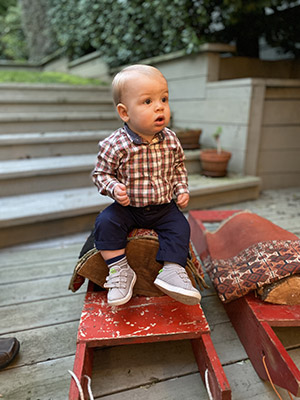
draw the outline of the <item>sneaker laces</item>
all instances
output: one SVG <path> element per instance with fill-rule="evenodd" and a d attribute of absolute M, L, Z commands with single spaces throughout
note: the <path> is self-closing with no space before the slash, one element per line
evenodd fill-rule
<path fill-rule="evenodd" d="M 191 282 L 185 270 L 185 269 L 182 268 L 182 270 L 178 271 L 178 274 L 184 283 L 188 284 L 192 283 Z"/>
<path fill-rule="evenodd" d="M 183 283 L 190 284 L 191 284 L 190 278 L 189 278 L 187 273 L 185 269 L 186 268 L 181 267 L 177 267 L 179 268 L 176 268 L 176 274 L 182 279 Z M 163 269 L 168 269 L 168 267 L 164 267 L 164 268 L 160 270 L 159 272 L 163 271 Z"/>
<path fill-rule="evenodd" d="M 126 289 L 126 286 L 128 274 L 124 269 L 113 267 L 111 268 L 110 269 L 109 274 L 106 278 L 106 283 L 104 283 L 104 287 L 109 289 L 114 288 L 121 288 Z"/>

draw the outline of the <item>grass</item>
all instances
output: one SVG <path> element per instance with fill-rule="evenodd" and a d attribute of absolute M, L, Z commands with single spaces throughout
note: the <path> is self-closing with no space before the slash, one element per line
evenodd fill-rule
<path fill-rule="evenodd" d="M 60 84 L 83 85 L 106 85 L 101 80 L 81 77 L 65 73 L 50 71 L 41 72 L 37 71 L 17 70 L 0 70 L 0 83 L 33 83 Z"/>

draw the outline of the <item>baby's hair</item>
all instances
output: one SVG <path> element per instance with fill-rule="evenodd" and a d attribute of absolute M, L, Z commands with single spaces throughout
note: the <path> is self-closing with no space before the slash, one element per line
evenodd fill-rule
<path fill-rule="evenodd" d="M 124 88 L 128 78 L 132 72 L 135 72 L 149 76 L 160 76 L 165 79 L 162 73 L 158 69 L 154 67 L 149 65 L 140 64 L 136 64 L 124 68 L 120 72 L 116 74 L 112 82 L 112 94 L 115 106 L 122 102 L 122 95 L 124 91 Z"/>

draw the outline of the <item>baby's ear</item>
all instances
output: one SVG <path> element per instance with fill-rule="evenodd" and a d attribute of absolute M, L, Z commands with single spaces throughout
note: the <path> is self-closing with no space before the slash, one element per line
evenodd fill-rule
<path fill-rule="evenodd" d="M 117 111 L 120 117 L 124 122 L 128 122 L 129 119 L 127 111 L 127 107 L 122 103 L 119 103 L 117 106 Z"/>

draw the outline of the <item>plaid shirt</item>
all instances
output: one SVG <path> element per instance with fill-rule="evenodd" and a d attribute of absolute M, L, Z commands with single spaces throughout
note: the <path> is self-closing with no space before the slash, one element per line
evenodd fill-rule
<path fill-rule="evenodd" d="M 172 200 L 173 196 L 177 196 L 182 193 L 189 193 L 187 177 L 187 172 L 184 163 L 185 156 L 180 143 L 174 132 L 167 128 L 155 135 L 151 143 L 146 142 L 138 135 L 130 130 L 126 123 L 123 128 L 120 128 L 105 139 L 99 142 L 99 151 L 95 168 L 93 171 L 93 181 L 98 188 L 100 193 L 114 198 L 113 194 L 116 184 L 121 182 L 126 186 L 127 194 L 130 200 L 130 205 L 136 207 L 168 203 Z"/>

